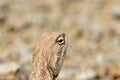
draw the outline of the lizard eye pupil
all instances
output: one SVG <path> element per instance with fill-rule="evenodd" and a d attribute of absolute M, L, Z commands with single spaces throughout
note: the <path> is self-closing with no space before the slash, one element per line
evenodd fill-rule
<path fill-rule="evenodd" d="M 62 38 L 61 40 L 57 41 L 61 43 L 62 42 L 63 42 Z"/>
<path fill-rule="evenodd" d="M 64 44 L 64 42 L 63 38 L 59 38 L 57 41 L 58 44 L 60 45 Z"/>

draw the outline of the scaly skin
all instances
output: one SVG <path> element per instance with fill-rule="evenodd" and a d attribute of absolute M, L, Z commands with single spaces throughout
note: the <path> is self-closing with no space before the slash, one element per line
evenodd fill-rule
<path fill-rule="evenodd" d="M 29 80 L 55 80 L 59 73 L 62 65 L 63 63 L 67 48 L 67 38 L 65 34 L 66 33 L 51 32 L 49 33 L 43 33 L 40 38 L 40 41 L 34 52 L 33 57 L 33 69 L 30 75 L 30 76 Z"/>

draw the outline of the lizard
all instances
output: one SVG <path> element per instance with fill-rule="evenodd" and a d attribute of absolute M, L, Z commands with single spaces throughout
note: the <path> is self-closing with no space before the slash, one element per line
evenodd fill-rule
<path fill-rule="evenodd" d="M 57 76 L 58 76 L 62 65 L 66 54 L 68 42 L 67 39 L 67 35 L 63 32 L 46 32 L 41 35 L 39 40 L 40 40 L 38 45 L 36 47 L 34 51 L 32 59 L 33 61 L 33 68 L 29 78 L 29 80 L 56 80 Z"/>

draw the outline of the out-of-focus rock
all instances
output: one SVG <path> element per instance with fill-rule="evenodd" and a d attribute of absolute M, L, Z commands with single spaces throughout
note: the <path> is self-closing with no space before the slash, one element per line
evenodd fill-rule
<path fill-rule="evenodd" d="M 19 68 L 21 67 L 17 64 L 13 62 L 6 62 L 8 63 L 4 63 L 0 64 L 0 75 L 2 75 L 7 74 L 11 72 L 14 72 Z"/>
<path fill-rule="evenodd" d="M 0 80 L 28 80 L 29 73 L 22 67 L 14 62 L 8 62 L 4 63 L 1 63 L 0 66 Z"/>
<path fill-rule="evenodd" d="M 109 70 L 109 75 L 113 77 L 114 79 L 118 79 L 119 80 L 120 78 L 120 66 L 115 66 L 117 67 L 111 67 Z"/>
<path fill-rule="evenodd" d="M 77 70 L 73 68 L 69 68 L 67 69 L 63 69 L 60 73 L 58 78 L 61 80 L 65 79 L 66 80 L 74 79 L 74 77 L 77 72 Z M 67 70 L 67 71 L 66 72 L 66 70 Z"/>
<path fill-rule="evenodd" d="M 97 76 L 97 73 L 95 71 L 91 70 L 85 70 L 87 71 L 80 72 L 80 73 L 76 75 L 76 80 L 87 80 L 92 79 Z"/>
<path fill-rule="evenodd" d="M 3 4 L 1 5 L 0 6 L 0 24 L 2 24 L 6 21 L 8 10 L 9 12 L 9 5 L 7 4 Z"/>
<path fill-rule="evenodd" d="M 20 67 L 21 66 L 13 62 L 7 62 L 5 63 L 1 63 L 0 66 L 0 79 L 3 80 L 7 80 L 5 79 L 10 80 L 10 79 L 13 80 L 14 76 L 14 75 L 16 72 Z"/>
<path fill-rule="evenodd" d="M 19 57 L 23 63 L 23 64 L 26 63 L 31 59 L 33 59 L 30 57 L 32 57 L 31 53 L 28 47 L 24 42 L 22 39 L 18 38 L 14 40 L 12 51 L 13 49 L 14 53 L 15 51 L 17 55 L 18 53 Z M 14 56 L 16 54 L 11 54 Z"/>

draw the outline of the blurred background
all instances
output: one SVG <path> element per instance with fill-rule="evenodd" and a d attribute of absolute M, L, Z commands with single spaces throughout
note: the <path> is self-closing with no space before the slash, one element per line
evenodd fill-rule
<path fill-rule="evenodd" d="M 36 45 L 37 44 L 39 40 L 38 40 L 41 33 L 45 32 L 56 31 L 54 32 L 61 31 L 68 33 L 69 43 L 67 55 L 58 78 L 58 80 L 120 80 L 120 0 L 0 0 L 0 80 L 28 80 L 28 77 L 30 72 L 32 68 L 32 54 Z"/>

